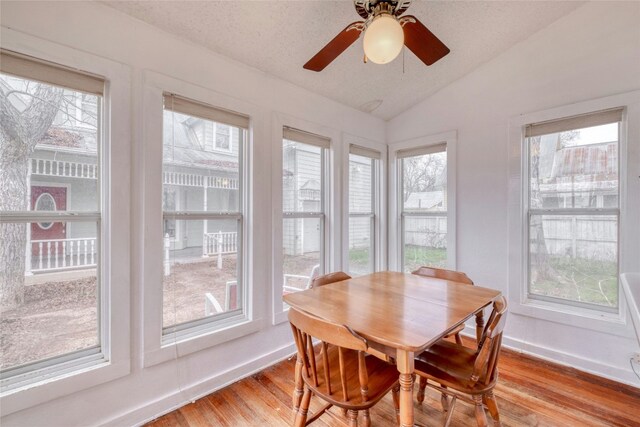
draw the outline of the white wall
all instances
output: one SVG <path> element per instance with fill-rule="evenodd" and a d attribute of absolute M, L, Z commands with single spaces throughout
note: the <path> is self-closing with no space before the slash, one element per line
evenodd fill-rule
<path fill-rule="evenodd" d="M 458 137 L 457 178 L 457 268 L 467 273 L 478 284 L 498 288 L 506 294 L 509 290 L 508 275 L 508 190 L 509 120 L 517 115 L 640 89 L 640 3 L 614 3 L 603 2 L 586 4 L 491 61 L 390 121 L 387 127 L 387 140 L 389 144 L 456 129 Z M 633 338 L 630 324 L 618 326 L 614 335 L 511 313 L 507 324 L 505 344 L 582 369 L 639 386 L 640 382 L 630 370 L 629 357 L 638 347 Z M 638 145 L 640 141 L 636 138 L 628 143 Z"/>
<path fill-rule="evenodd" d="M 258 122 L 265 122 L 254 129 L 254 143 L 265 148 L 258 151 L 269 153 L 274 143 L 270 119 L 280 113 L 333 130 L 336 135 L 347 134 L 384 144 L 385 122 L 374 117 L 334 102 L 165 33 L 100 4 L 79 2 L 2 2 L 2 29 L 11 29 L 128 65 L 132 73 L 132 170 L 132 262 L 131 317 L 132 373 L 122 378 L 4 416 L 1 420 L 2 426 L 132 425 L 146 420 L 268 365 L 294 352 L 288 324 L 268 325 L 258 332 L 230 342 L 147 368 L 143 368 L 142 341 L 143 300 L 141 259 L 142 243 L 142 179 L 135 167 L 144 163 L 144 154 L 141 149 L 142 123 L 143 70 L 151 70 L 256 106 L 261 112 Z M 261 217 L 255 238 L 259 270 L 254 277 L 264 279 L 254 287 L 255 302 L 267 319 L 271 319 L 270 259 L 271 225 L 271 158 L 267 155 L 255 159 L 255 172 L 264 175 L 264 186 L 254 200 L 254 209 Z M 341 142 L 333 140 L 336 150 L 342 151 Z M 340 230 L 339 217 L 335 226 Z"/>
<path fill-rule="evenodd" d="M 234 97 L 262 108 L 266 118 L 278 112 L 373 141 L 384 142 L 385 127 L 388 141 L 392 143 L 457 129 L 458 140 L 457 171 L 457 265 L 480 284 L 490 285 L 507 292 L 508 237 L 507 233 L 508 119 L 515 115 L 640 88 L 639 34 L 640 4 L 587 4 L 386 124 L 381 121 L 183 41 L 101 5 L 85 3 L 2 2 L 2 26 L 129 65 L 132 69 L 133 141 L 132 151 L 134 169 L 143 154 L 139 152 L 141 134 L 142 70 L 152 70 Z M 1 418 L 2 426 L 130 425 L 141 422 L 269 364 L 293 351 L 288 325 L 271 326 L 237 340 L 144 369 L 141 351 L 142 297 L 140 259 L 142 234 L 139 177 L 134 170 L 132 194 L 132 350 L 132 374 Z M 514 315 L 509 318 L 507 343 L 575 366 L 632 383 L 626 352 L 635 350 L 629 327 L 616 336 Z M 262 194 L 256 207 L 266 215 L 258 249 L 269 259 L 271 235 L 271 193 Z M 272 130 L 259 128 L 255 141 L 272 146 Z M 270 290 L 259 289 L 257 302 L 270 312 Z M 258 170 L 270 174 L 271 158 L 258 159 Z M 265 288 L 272 264 L 264 261 Z"/>

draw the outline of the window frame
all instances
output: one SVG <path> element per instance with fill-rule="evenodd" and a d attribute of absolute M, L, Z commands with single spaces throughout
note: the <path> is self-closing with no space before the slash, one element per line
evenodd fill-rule
<path fill-rule="evenodd" d="M 523 180 L 526 187 L 526 200 L 523 200 L 523 208 L 525 212 L 525 248 L 526 254 L 527 300 L 539 300 L 562 305 L 569 305 L 597 311 L 617 313 L 620 305 L 620 284 L 618 284 L 618 303 L 616 307 L 599 306 L 593 303 L 586 303 L 549 296 L 534 294 L 531 290 L 531 248 L 530 231 L 532 216 L 542 216 L 546 215 L 569 216 L 587 215 L 592 216 L 615 216 L 617 229 L 616 235 L 617 239 L 616 246 L 616 277 L 620 274 L 620 198 L 621 170 L 620 165 L 622 156 L 618 155 L 618 185 L 617 192 L 619 205 L 615 208 L 606 208 L 594 206 L 582 207 L 566 207 L 567 195 L 563 196 L 565 206 L 557 208 L 531 208 L 531 152 L 528 137 L 523 135 Z M 620 155 L 622 122 L 610 122 L 617 123 L 618 139 L 618 153 Z"/>
<path fill-rule="evenodd" d="M 102 104 L 102 123 L 100 127 L 102 180 L 99 191 L 101 211 L 98 228 L 99 250 L 103 265 L 98 271 L 100 285 L 99 314 L 101 321 L 101 351 L 77 357 L 75 352 L 60 357 L 69 360 L 61 360 L 54 372 L 44 373 L 32 371 L 24 374 L 29 383 L 3 392 L 0 396 L 3 416 L 30 407 L 122 377 L 130 373 L 130 275 L 130 245 L 128 237 L 130 228 L 130 211 L 126 209 L 113 210 L 112 206 L 129 206 L 130 196 L 130 119 L 130 67 L 107 59 L 2 27 L 3 48 L 74 70 L 80 70 L 104 77 L 105 81 Z"/>
<path fill-rule="evenodd" d="M 173 211 L 162 210 L 163 224 L 167 221 L 191 221 L 226 220 L 235 219 L 237 223 L 238 247 L 236 262 L 239 267 L 240 277 L 236 278 L 238 285 L 238 297 L 240 301 L 240 308 L 210 316 L 205 316 L 189 321 L 162 327 L 162 345 L 166 346 L 178 340 L 209 332 L 214 329 L 212 324 L 233 325 L 234 321 L 243 320 L 242 313 L 246 305 L 244 297 L 245 274 L 244 261 L 245 255 L 244 238 L 245 194 L 246 190 L 245 185 L 246 177 L 245 172 L 247 160 L 246 149 L 248 129 L 239 129 L 244 134 L 239 138 L 238 153 L 238 205 L 236 211 L 223 212 L 209 211 L 191 211 L 177 209 Z M 203 119 L 212 123 L 214 130 L 214 142 L 218 124 L 208 119 Z M 232 152 L 231 140 L 230 138 L 228 152 Z M 164 198 L 165 183 L 163 178 L 162 189 Z M 163 122 L 164 120 L 164 113 L 171 110 L 163 109 Z M 232 125 L 227 125 L 231 134 Z M 166 92 L 163 97 L 170 96 Z M 164 134 L 163 136 L 163 152 L 164 150 Z M 163 163 L 163 177 L 165 171 Z M 164 236 L 164 225 L 162 235 Z M 203 187 L 204 191 L 208 189 Z"/>
<path fill-rule="evenodd" d="M 343 177 L 345 182 L 343 196 L 343 206 L 345 207 L 343 217 L 343 258 L 342 262 L 344 270 L 349 273 L 349 259 L 350 217 L 373 217 L 371 238 L 373 250 L 373 272 L 382 271 L 387 268 L 386 227 L 386 206 L 386 184 L 387 156 L 387 145 L 345 133 L 343 137 L 344 159 Z M 350 158 L 352 146 L 380 153 L 380 159 L 373 159 L 372 178 L 372 210 L 370 214 L 354 213 L 349 212 L 350 200 Z"/>
<path fill-rule="evenodd" d="M 141 278 L 143 289 L 143 337 L 144 367 L 152 366 L 178 357 L 182 357 L 209 347 L 236 339 L 262 329 L 265 325 L 265 313 L 260 305 L 254 303 L 260 291 L 254 287 L 254 271 L 259 271 L 262 265 L 254 256 L 255 212 L 253 208 L 255 196 L 253 189 L 257 182 L 254 170 L 254 152 L 259 149 L 253 144 L 253 134 L 257 118 L 264 114 L 258 107 L 209 89 L 145 69 L 144 74 L 142 113 L 144 117 L 141 151 L 137 154 L 144 164 L 137 172 L 141 182 L 143 196 L 141 202 L 144 208 L 143 226 L 145 230 L 160 230 L 145 236 L 140 236 Z M 244 207 L 240 245 L 242 249 L 242 278 L 244 287 L 241 293 L 243 311 L 231 315 L 215 316 L 191 322 L 175 333 L 163 333 L 162 311 L 163 307 L 162 290 L 162 246 L 164 217 L 162 209 L 163 179 L 163 96 L 167 93 L 176 94 L 187 99 L 224 110 L 237 111 L 249 117 L 250 124 L 245 133 L 243 174 L 244 187 L 239 205 Z M 208 213 L 187 211 L 180 214 L 185 219 L 199 220 L 208 217 Z M 223 217 L 229 219 L 229 215 L 222 213 Z"/>
<path fill-rule="evenodd" d="M 342 201 L 338 198 L 341 167 L 336 169 L 335 164 L 341 164 L 342 152 L 338 149 L 341 139 L 341 135 L 339 131 L 279 112 L 273 112 L 272 117 L 272 167 L 271 193 L 272 197 L 272 251 L 273 255 L 272 264 L 272 324 L 276 325 L 288 321 L 287 315 L 288 309 L 282 301 L 283 253 L 282 255 L 283 223 L 284 216 L 283 205 L 282 171 L 283 167 L 283 129 L 287 127 L 322 136 L 330 141 L 329 148 L 325 149 L 322 206 L 324 218 L 323 243 L 324 271 L 332 271 L 342 262 L 340 233 L 341 229 L 340 205 Z"/>
<path fill-rule="evenodd" d="M 445 144 L 446 148 L 447 174 L 447 259 L 446 269 L 456 270 L 456 256 L 456 179 L 457 131 L 449 131 L 438 134 L 424 136 L 393 144 L 389 146 L 389 163 L 390 199 L 394 201 L 389 205 L 390 215 L 389 225 L 394 232 L 390 233 L 389 244 L 389 251 L 398 255 L 389 257 L 389 266 L 391 270 L 402 272 L 404 268 L 404 216 L 415 216 L 411 213 L 403 212 L 402 196 L 403 189 L 402 169 L 400 165 L 399 151 L 434 147 Z M 423 212 L 417 215 L 423 216 Z M 442 214 L 434 212 L 433 214 Z"/>
<path fill-rule="evenodd" d="M 529 297 L 528 288 L 528 236 L 527 223 L 529 188 L 528 154 L 524 127 L 529 124 L 556 120 L 616 108 L 624 108 L 619 130 L 619 187 L 618 258 L 619 272 L 640 270 L 640 226 L 632 213 L 640 212 L 640 185 L 634 177 L 640 175 L 639 159 L 640 155 L 639 139 L 640 131 L 640 90 L 567 105 L 512 117 L 509 122 L 509 194 L 508 225 L 509 247 L 508 273 L 510 309 L 515 313 L 558 323 L 581 327 L 620 336 L 628 336 L 624 326 L 628 323 L 627 309 L 623 293 L 619 290 L 618 310 L 611 312 L 561 302 Z"/>

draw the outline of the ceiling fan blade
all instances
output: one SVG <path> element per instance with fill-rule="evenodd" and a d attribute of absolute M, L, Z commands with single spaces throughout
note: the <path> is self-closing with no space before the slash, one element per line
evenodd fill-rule
<path fill-rule="evenodd" d="M 446 55 L 450 52 L 449 48 L 443 43 L 414 16 L 407 15 L 401 18 L 404 22 L 403 28 L 405 40 L 405 45 L 421 60 L 427 65 L 431 65 Z"/>
<path fill-rule="evenodd" d="M 364 21 L 359 21 L 348 25 L 333 39 L 303 66 L 303 68 L 317 72 L 321 71 L 343 52 L 358 39 L 364 27 Z"/>

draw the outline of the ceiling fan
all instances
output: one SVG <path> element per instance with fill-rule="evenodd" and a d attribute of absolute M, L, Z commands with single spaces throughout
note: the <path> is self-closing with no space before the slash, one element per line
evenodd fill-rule
<path fill-rule="evenodd" d="M 304 65 L 305 69 L 320 72 L 358 39 L 361 33 L 364 32 L 363 44 L 365 53 L 364 60 L 380 64 L 391 62 L 400 52 L 404 44 L 421 60 L 427 65 L 431 65 L 449 53 L 449 48 L 445 45 L 414 16 L 410 15 L 401 16 L 411 4 L 411 0 L 354 0 L 354 5 L 357 12 L 364 20 L 351 23 Z"/>

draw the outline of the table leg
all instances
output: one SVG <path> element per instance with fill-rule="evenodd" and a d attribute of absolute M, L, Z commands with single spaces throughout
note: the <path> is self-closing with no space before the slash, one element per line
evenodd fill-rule
<path fill-rule="evenodd" d="M 476 315 L 476 329 L 477 343 L 480 343 L 482 336 L 484 328 L 484 310 L 480 310 Z"/>
<path fill-rule="evenodd" d="M 297 355 L 297 359 L 295 367 L 294 382 L 294 390 L 292 396 L 292 405 L 294 412 L 297 412 L 300 406 L 301 401 L 303 394 L 303 381 L 302 376 L 303 366 L 303 362 L 299 355 Z"/>
<path fill-rule="evenodd" d="M 400 406 L 400 426 L 405 427 L 414 427 L 413 396 L 414 372 L 414 353 L 412 352 L 398 349 L 397 354 L 396 362 L 399 373 L 399 378 L 400 390 L 399 394 Z"/>

